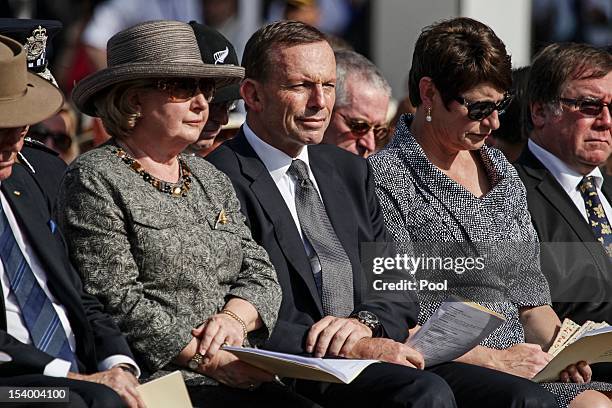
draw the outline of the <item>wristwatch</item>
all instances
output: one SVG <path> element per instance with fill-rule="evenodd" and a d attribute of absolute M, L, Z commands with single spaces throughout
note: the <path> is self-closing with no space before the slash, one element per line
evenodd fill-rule
<path fill-rule="evenodd" d="M 375 337 L 381 334 L 380 332 L 382 328 L 381 324 L 378 318 L 374 313 L 364 310 L 351 314 L 348 318 L 354 318 L 371 329 L 372 333 L 372 337 Z"/>
<path fill-rule="evenodd" d="M 131 373 L 134 377 L 138 378 L 138 373 L 135 367 L 134 367 L 130 364 L 124 363 L 120 363 L 115 366 L 125 371 Z"/>

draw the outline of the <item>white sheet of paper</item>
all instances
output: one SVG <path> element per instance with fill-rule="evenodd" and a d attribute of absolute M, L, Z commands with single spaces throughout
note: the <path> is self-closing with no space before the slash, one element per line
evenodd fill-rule
<path fill-rule="evenodd" d="M 500 325 L 505 319 L 500 315 L 492 311 L 488 311 L 481 306 L 467 302 L 453 301 L 447 301 L 442 304 L 434 314 L 421 328 L 415 335 L 409 338 L 406 344 L 423 353 L 426 366 L 431 366 L 456 359 L 477 345 Z"/>

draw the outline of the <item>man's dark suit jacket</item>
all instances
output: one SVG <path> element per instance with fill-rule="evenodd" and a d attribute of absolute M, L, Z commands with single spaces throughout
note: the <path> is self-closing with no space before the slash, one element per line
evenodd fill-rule
<path fill-rule="evenodd" d="M 18 159 L 32 175 L 37 184 L 39 184 L 49 201 L 50 208 L 54 207 L 56 201 L 60 183 L 67 166 L 65 162 L 52 150 L 42 143 L 26 137 L 24 141 L 23 147 L 19 155 Z"/>
<path fill-rule="evenodd" d="M 70 264 L 64 240 L 51 217 L 48 198 L 43 187 L 35 179 L 33 174 L 23 164 L 14 164 L 12 176 L 0 183 L 0 188 L 9 203 L 23 234 L 27 236 L 47 274 L 49 288 L 59 302 L 66 308 L 71 326 L 76 338 L 76 352 L 82 372 L 98 372 L 97 363 L 110 355 L 121 354 L 133 358 L 128 346 L 120 331 L 109 316 L 103 312 L 103 308 L 96 298 L 83 292 L 79 276 Z M 0 351 L 6 353 L 12 358 L 12 362 L 0 364 L 0 377 L 10 377 L 26 374 L 42 374 L 46 365 L 54 358 L 32 346 L 21 343 L 6 332 L 7 324 L 4 297 L 0 295 Z M 31 162 L 37 168 L 41 169 L 40 158 Z M 52 189 L 51 184 L 45 187 Z"/>
<path fill-rule="evenodd" d="M 519 175 L 526 187 L 528 204 L 534 226 L 542 243 L 541 261 L 542 269 L 550 284 L 554 308 L 561 319 L 568 317 L 580 324 L 587 320 L 612 322 L 612 302 L 604 302 L 605 298 L 612 300 L 612 263 L 601 245 L 596 240 L 591 228 L 567 194 L 553 176 L 527 147 L 515 165 Z M 606 179 L 601 190 L 608 200 L 612 202 L 612 180 Z M 572 243 L 550 245 L 546 243 Z"/>
<path fill-rule="evenodd" d="M 241 130 L 236 138 L 227 142 L 208 156 L 207 160 L 229 176 L 236 191 L 254 239 L 266 249 L 276 270 L 283 292 L 283 298 L 277 324 L 267 345 L 270 349 L 293 353 L 304 353 L 305 338 L 311 326 L 324 317 L 320 300 L 308 258 L 295 223 L 278 189 L 266 168 L 246 139 Z M 363 274 L 372 274 L 371 270 L 362 270 L 360 262 L 360 243 L 373 242 L 388 242 L 383 216 L 375 194 L 371 170 L 366 160 L 331 145 L 308 146 L 309 161 L 330 220 L 352 264 L 355 311 L 366 310 L 376 313 L 384 328 L 384 336 L 402 342 L 407 336 L 407 330 L 415 324 L 419 308 L 412 294 L 405 294 L 404 301 L 396 302 L 367 293 L 363 283 Z"/>

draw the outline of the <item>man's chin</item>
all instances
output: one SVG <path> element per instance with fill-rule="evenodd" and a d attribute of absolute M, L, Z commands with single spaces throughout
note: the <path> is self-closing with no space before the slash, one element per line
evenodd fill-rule
<path fill-rule="evenodd" d="M 216 137 L 219 132 L 208 133 L 202 132 L 197 142 L 194 143 L 190 145 L 190 149 L 198 151 L 200 150 L 209 148 L 214 142 L 215 137 Z"/>
<path fill-rule="evenodd" d="M 3 181 L 7 179 L 11 176 L 12 172 L 12 165 L 7 166 L 3 165 L 1 166 L 0 167 L 0 181 Z"/>

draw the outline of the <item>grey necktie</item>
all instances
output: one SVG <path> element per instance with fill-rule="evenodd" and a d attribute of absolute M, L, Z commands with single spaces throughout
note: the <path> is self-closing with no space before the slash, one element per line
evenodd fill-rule
<path fill-rule="evenodd" d="M 297 178 L 297 182 L 295 186 L 295 200 L 298 217 L 302 231 L 314 249 L 321 265 L 321 297 L 324 314 L 340 317 L 347 317 L 353 310 L 353 280 L 351 263 L 333 228 L 317 191 L 310 179 L 307 165 L 302 161 L 297 159 L 292 162 L 288 170 L 288 174 Z"/>

